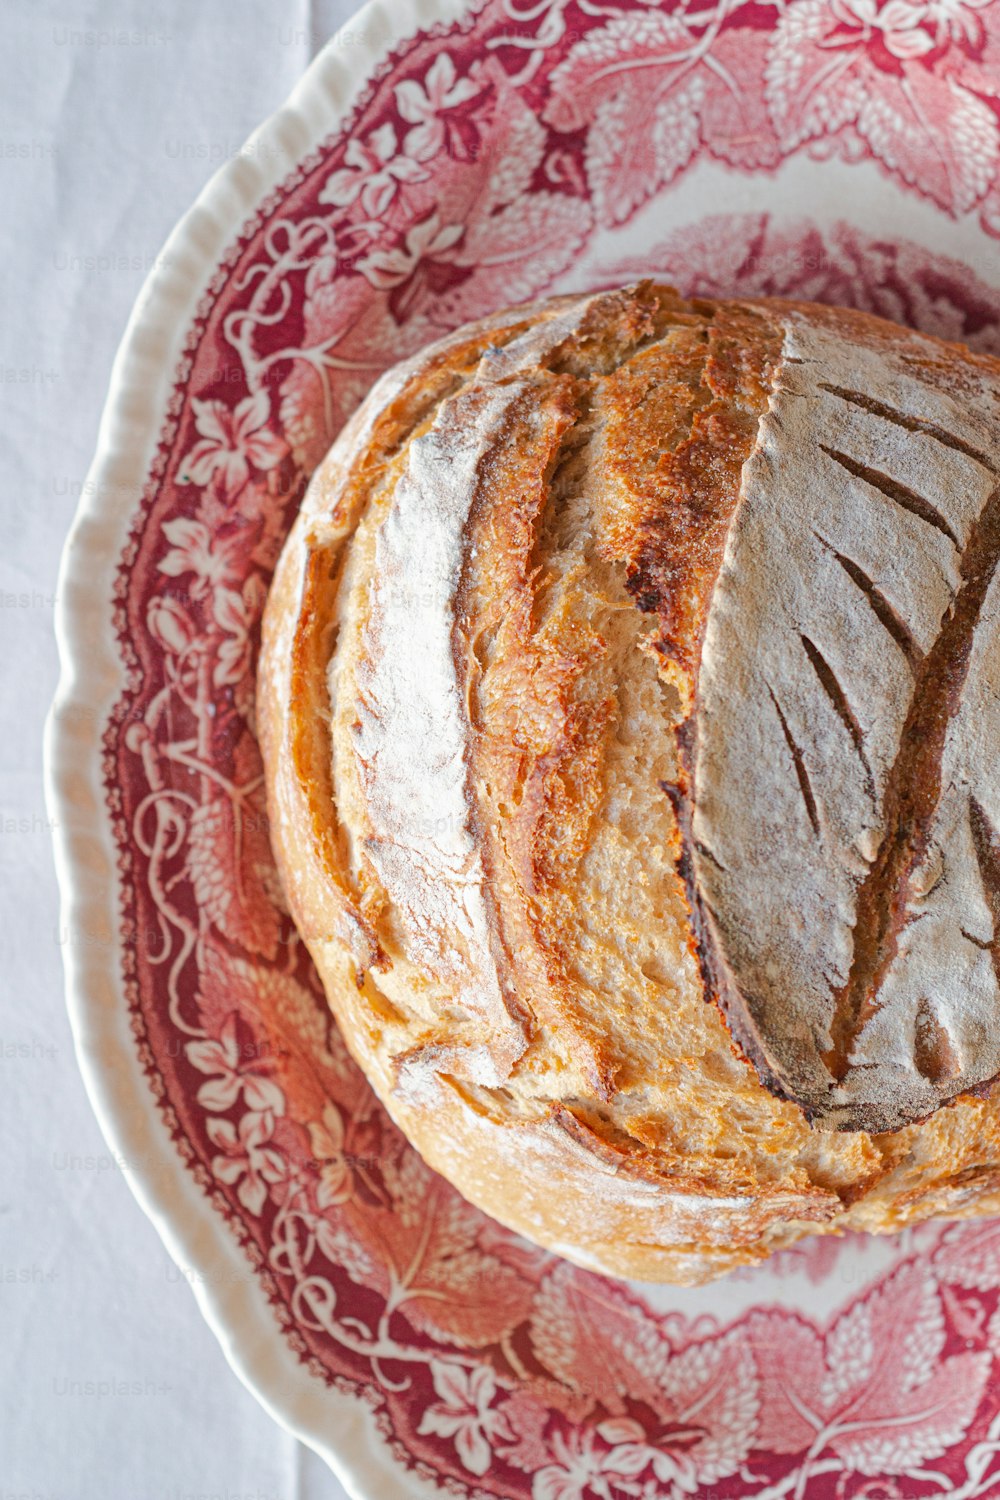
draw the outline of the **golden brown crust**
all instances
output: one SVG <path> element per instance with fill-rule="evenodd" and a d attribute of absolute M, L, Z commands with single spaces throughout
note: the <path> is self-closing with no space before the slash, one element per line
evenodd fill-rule
<path fill-rule="evenodd" d="M 659 627 L 652 646 L 693 681 L 696 675 L 703 629 L 739 490 L 740 471 L 752 447 L 781 354 L 782 330 L 756 308 L 714 306 L 623 364 L 604 382 L 603 399 L 606 421 L 602 477 L 613 497 L 613 514 L 604 518 L 603 554 L 611 561 L 626 561 L 626 587 L 642 611 L 657 615 Z"/>
<path fill-rule="evenodd" d="M 519 309 L 465 329 L 381 381 L 318 471 L 275 576 L 265 622 L 259 709 L 275 850 L 292 907 L 350 1048 L 394 1117 L 428 1160 L 489 1213 L 582 1263 L 620 1275 L 694 1283 L 764 1256 L 806 1232 L 894 1228 L 930 1214 L 982 1212 L 1000 1207 L 1000 1112 L 990 1099 L 962 1098 L 924 1123 L 878 1137 L 811 1130 L 799 1109 L 767 1089 L 737 1051 L 705 987 L 721 990 L 690 869 L 690 742 L 675 734 L 694 704 L 704 632 L 746 466 L 777 378 L 789 313 L 835 334 L 908 351 L 907 336 L 865 315 L 767 304 L 685 303 L 667 288 L 642 287 Z M 426 661 L 441 689 L 408 765 L 398 753 L 403 729 L 420 729 L 420 698 L 406 696 L 407 664 Z M 935 378 L 959 386 L 974 362 L 956 367 L 942 351 Z M 455 482 L 432 489 L 443 469 Z"/>

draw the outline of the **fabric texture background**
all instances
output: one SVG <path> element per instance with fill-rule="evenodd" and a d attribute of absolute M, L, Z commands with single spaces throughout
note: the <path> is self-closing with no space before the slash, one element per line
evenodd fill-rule
<path fill-rule="evenodd" d="M 210 176 L 285 99 L 322 43 L 357 9 L 353 0 L 211 0 L 199 6 L 187 0 L 8 0 L 0 9 L 0 253 L 4 292 L 0 355 L 4 439 L 0 449 L 0 995 L 0 1303 L 6 1355 L 0 1366 L 0 1493 L 44 1500 L 195 1500 L 341 1500 L 345 1492 L 319 1460 L 274 1424 L 234 1375 L 197 1308 L 185 1273 L 172 1264 L 100 1135 L 76 1067 L 63 997 L 61 930 L 41 771 L 41 731 L 59 674 L 52 622 L 59 558 L 92 455 L 112 362 L 133 303 L 168 234 Z"/>

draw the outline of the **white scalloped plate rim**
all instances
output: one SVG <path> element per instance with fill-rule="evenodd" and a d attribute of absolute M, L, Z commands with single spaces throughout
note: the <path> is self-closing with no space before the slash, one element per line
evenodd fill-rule
<path fill-rule="evenodd" d="M 129 1186 L 195 1293 L 197 1303 L 235 1373 L 277 1422 L 320 1454 L 355 1500 L 384 1500 L 387 1485 L 405 1481 L 407 1495 L 433 1497 L 441 1491 L 397 1462 L 364 1401 L 318 1382 L 277 1332 L 273 1311 L 241 1248 L 193 1177 L 169 1136 L 138 1059 L 117 963 L 119 918 L 114 846 L 102 789 L 101 740 L 107 716 L 125 684 L 125 669 L 116 649 L 112 621 L 113 578 L 160 437 L 163 415 L 192 318 L 222 257 L 267 195 L 337 128 L 392 50 L 438 22 L 456 21 L 478 7 L 467 0 L 404 0 L 368 0 L 319 52 L 283 106 L 254 131 L 240 152 L 214 175 L 173 231 L 137 299 L 115 358 L 93 458 L 60 562 L 55 619 L 61 678 L 46 724 L 44 750 L 46 803 L 53 827 L 64 953 L 65 991 L 76 1055 L 98 1124 Z"/>

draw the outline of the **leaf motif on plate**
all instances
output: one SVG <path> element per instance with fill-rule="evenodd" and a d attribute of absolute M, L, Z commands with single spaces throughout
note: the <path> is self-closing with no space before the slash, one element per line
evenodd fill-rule
<path fill-rule="evenodd" d="M 267 819 L 262 793 L 258 790 L 236 799 L 213 783 L 210 795 L 192 812 L 188 848 L 188 870 L 197 902 L 224 937 L 249 953 L 275 958 L 282 927 L 281 911 L 275 905 L 276 877 L 267 829 Z M 260 765 L 256 746 L 248 731 L 244 731 L 234 751 L 237 785 L 242 781 L 241 768 Z"/>
<path fill-rule="evenodd" d="M 895 87 L 869 87 L 857 116 L 857 128 L 880 160 L 893 168 L 904 180 L 925 192 L 944 208 L 958 214 L 965 213 L 981 199 L 995 176 L 1000 155 L 1000 132 L 994 110 L 952 78 L 916 64 L 906 68 L 905 82 Z"/>
<path fill-rule="evenodd" d="M 868 1475 L 907 1473 L 940 1456 L 965 1435 L 985 1391 L 992 1361 L 986 1353 L 963 1353 L 944 1357 L 945 1327 L 938 1290 L 924 1268 L 909 1263 L 835 1321 L 825 1339 L 790 1313 L 752 1313 L 748 1327 L 761 1374 L 762 1407 L 760 1445 L 780 1453 L 833 1451 L 846 1466 Z"/>
<path fill-rule="evenodd" d="M 724 29 L 713 42 L 710 56 L 704 64 L 705 94 L 700 113 L 702 139 L 707 150 L 736 168 L 757 171 L 775 166 L 781 161 L 782 152 L 764 98 L 763 78 L 770 38 L 768 33 L 744 27 Z"/>
<path fill-rule="evenodd" d="M 933 1257 L 934 1271 L 941 1281 L 984 1292 L 994 1291 L 1000 1284 L 1000 1225 L 994 1219 L 980 1223 L 958 1224 L 946 1229 Z"/>
<path fill-rule="evenodd" d="M 625 1413 L 629 1396 L 653 1403 L 669 1350 L 658 1327 L 647 1319 L 624 1288 L 590 1275 L 564 1263 L 556 1263 L 546 1276 L 534 1299 L 529 1324 L 532 1346 L 537 1359 L 559 1381 L 614 1414 Z"/>
<path fill-rule="evenodd" d="M 376 1281 L 388 1292 L 392 1286 L 394 1303 L 413 1327 L 436 1338 L 475 1348 L 499 1341 L 526 1318 L 533 1294 L 533 1285 L 510 1266 L 477 1246 L 481 1215 L 427 1167 L 412 1149 L 406 1148 L 398 1160 L 386 1159 L 381 1171 L 392 1202 L 388 1209 L 352 1203 L 344 1208 L 345 1219 L 353 1221 L 374 1260 Z"/>
<path fill-rule="evenodd" d="M 605 223 L 620 224 L 682 168 L 691 157 L 699 137 L 699 113 L 706 86 L 699 67 L 699 38 L 681 19 L 663 10 L 615 18 L 599 31 L 588 33 L 553 73 L 544 117 L 558 130 L 575 130 L 589 125 L 586 153 L 587 172 L 598 218 Z"/>
<path fill-rule="evenodd" d="M 478 314 L 495 300 L 501 286 L 514 303 L 531 299 L 540 286 L 549 284 L 573 262 L 586 238 L 590 225 L 591 211 L 580 199 L 544 191 L 533 194 L 521 201 L 473 220 L 455 256 L 456 265 L 470 267 L 471 276 L 454 289 L 443 292 L 439 304 L 456 322 Z"/>
<path fill-rule="evenodd" d="M 772 34 L 765 74 L 765 97 L 783 149 L 788 151 L 817 136 L 829 136 L 856 119 L 864 97 L 864 86 L 859 70 L 863 55 L 853 46 L 830 47 L 825 44 L 837 23 L 829 0 L 799 0 L 784 10 Z"/>
<path fill-rule="evenodd" d="M 920 23 L 930 18 L 930 9 L 891 2 L 880 9 L 846 1 L 838 6 L 833 0 L 801 0 L 785 8 L 772 36 L 766 70 L 766 97 L 782 146 L 786 152 L 813 138 L 829 138 L 851 124 L 876 157 L 887 168 L 953 213 L 964 213 L 983 197 L 995 176 L 1000 155 L 1000 132 L 994 112 L 963 80 L 977 80 L 956 48 L 926 60 L 937 44 Z"/>

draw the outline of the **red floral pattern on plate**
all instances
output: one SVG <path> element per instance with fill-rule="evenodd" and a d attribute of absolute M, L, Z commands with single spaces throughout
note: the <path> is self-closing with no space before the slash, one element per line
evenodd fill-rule
<path fill-rule="evenodd" d="M 254 719 L 254 664 L 266 584 L 304 486 L 340 424 L 384 366 L 468 317 L 572 283 L 574 267 L 607 228 L 623 225 L 708 158 L 743 173 L 770 174 L 796 152 L 873 163 L 900 187 L 991 235 L 998 230 L 998 19 L 983 0 L 721 0 L 717 5 L 491 0 L 460 24 L 408 42 L 375 82 L 353 120 L 269 199 L 220 267 L 189 338 L 153 473 L 118 572 L 115 619 L 128 685 L 105 734 L 107 803 L 121 857 L 125 986 L 145 1070 L 190 1170 L 257 1268 L 280 1330 L 316 1378 L 358 1393 L 379 1411 L 381 1433 L 400 1461 L 457 1494 L 580 1500 L 700 1495 L 981 1496 L 1000 1482 L 995 1358 L 1000 1357 L 1000 1229 L 989 1223 L 921 1231 L 856 1288 L 832 1286 L 853 1252 L 827 1240 L 810 1242 L 735 1280 L 754 1306 L 717 1289 L 715 1316 L 657 1312 L 646 1295 L 579 1270 L 521 1241 L 468 1206 L 407 1147 L 348 1058 L 281 900 L 270 855 Z M 902 241 L 876 242 L 844 222 L 821 229 L 760 213 L 705 218 L 587 273 L 606 283 L 655 270 L 697 293 L 785 294 L 856 305 L 993 350 L 1000 349 L 1000 296 L 958 261 Z M 782 1276 L 802 1271 L 834 1311 L 813 1317 L 782 1302 Z"/>

